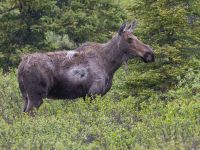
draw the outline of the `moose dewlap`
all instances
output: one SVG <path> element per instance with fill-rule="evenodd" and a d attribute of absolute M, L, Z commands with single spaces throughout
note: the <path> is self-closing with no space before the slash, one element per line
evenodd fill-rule
<path fill-rule="evenodd" d="M 26 55 L 22 60 L 19 66 L 18 71 L 18 79 L 19 85 L 23 98 L 25 101 L 24 112 L 31 112 L 35 106 L 35 108 L 39 108 L 43 101 L 42 98 L 63 99 L 74 99 L 80 97 L 90 96 L 98 94 L 103 95 L 111 88 L 113 76 L 115 72 L 121 65 L 125 60 L 132 58 L 136 56 L 140 57 L 146 62 L 154 62 L 154 55 L 152 49 L 147 45 L 143 43 L 135 36 L 132 33 L 135 26 L 135 21 L 130 24 L 123 24 L 120 28 L 117 35 L 107 42 L 102 44 L 98 43 L 85 43 L 76 49 L 72 51 L 63 51 L 44 53 L 37 53 Z"/>

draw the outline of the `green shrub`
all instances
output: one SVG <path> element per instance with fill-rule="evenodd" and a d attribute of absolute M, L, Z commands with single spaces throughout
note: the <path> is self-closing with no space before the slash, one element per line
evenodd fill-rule
<path fill-rule="evenodd" d="M 148 87 L 144 87 L 135 95 L 124 98 L 118 98 L 115 91 L 124 92 L 116 82 L 124 84 L 118 77 L 125 72 L 120 70 L 116 75 L 113 89 L 104 97 L 97 97 L 91 104 L 89 100 L 83 101 L 81 98 L 74 101 L 52 101 L 46 100 L 37 113 L 36 117 L 30 117 L 22 112 L 23 101 L 19 92 L 18 85 L 16 79 L 16 72 L 12 71 L 11 73 L 0 77 L 0 135 L 0 147 L 3 149 L 200 149 L 200 111 L 199 100 L 200 98 L 198 93 L 199 87 L 197 82 L 200 80 L 199 71 L 194 69 L 189 69 L 183 78 L 179 79 L 179 83 L 176 87 L 162 93 L 156 92 Z M 137 85 L 142 87 L 139 83 L 144 81 L 140 80 Z M 198 60 L 192 60 L 197 64 Z M 155 82 L 153 78 L 150 82 Z"/>

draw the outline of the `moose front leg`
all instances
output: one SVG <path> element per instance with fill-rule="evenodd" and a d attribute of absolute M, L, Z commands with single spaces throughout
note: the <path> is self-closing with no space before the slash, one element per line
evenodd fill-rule
<path fill-rule="evenodd" d="M 102 96 L 104 94 L 105 90 L 104 90 L 106 85 L 104 81 L 100 80 L 95 82 L 94 82 L 91 86 L 89 90 L 89 93 L 88 94 L 91 98 L 91 100 L 94 100 L 96 96 L 97 95 L 101 95 Z"/>

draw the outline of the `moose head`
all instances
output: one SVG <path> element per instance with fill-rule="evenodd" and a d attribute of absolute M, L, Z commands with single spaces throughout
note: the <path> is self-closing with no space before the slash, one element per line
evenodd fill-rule
<path fill-rule="evenodd" d="M 132 57 L 137 56 L 142 58 L 144 62 L 148 63 L 149 62 L 153 62 L 155 61 L 155 57 L 154 56 L 153 51 L 150 46 L 145 44 L 141 41 L 134 35 L 133 34 L 134 29 L 136 26 L 136 21 L 134 21 L 129 24 L 128 23 L 124 23 L 120 28 L 118 32 L 118 34 L 120 37 L 119 47 L 128 57 Z"/>

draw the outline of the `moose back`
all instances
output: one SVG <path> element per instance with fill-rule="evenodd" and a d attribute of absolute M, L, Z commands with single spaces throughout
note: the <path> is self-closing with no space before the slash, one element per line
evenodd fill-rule
<path fill-rule="evenodd" d="M 90 96 L 98 94 L 103 95 L 111 88 L 113 76 L 115 72 L 121 65 L 125 60 L 132 58 L 136 56 L 140 57 L 146 62 L 154 62 L 154 55 L 152 49 L 147 45 L 143 43 L 135 36 L 132 33 L 135 26 L 135 21 L 130 24 L 123 24 L 120 28 L 117 35 L 107 42 L 102 44 L 98 43 L 85 43 L 76 49 L 72 51 L 63 51 L 43 53 L 37 53 L 26 55 L 22 60 L 19 66 L 18 71 L 18 79 L 19 85 L 23 98 L 25 102 L 23 112 L 31 112 L 35 106 L 35 108 L 39 108 L 43 101 L 42 98 L 63 99 L 74 99 L 80 97 Z"/>

